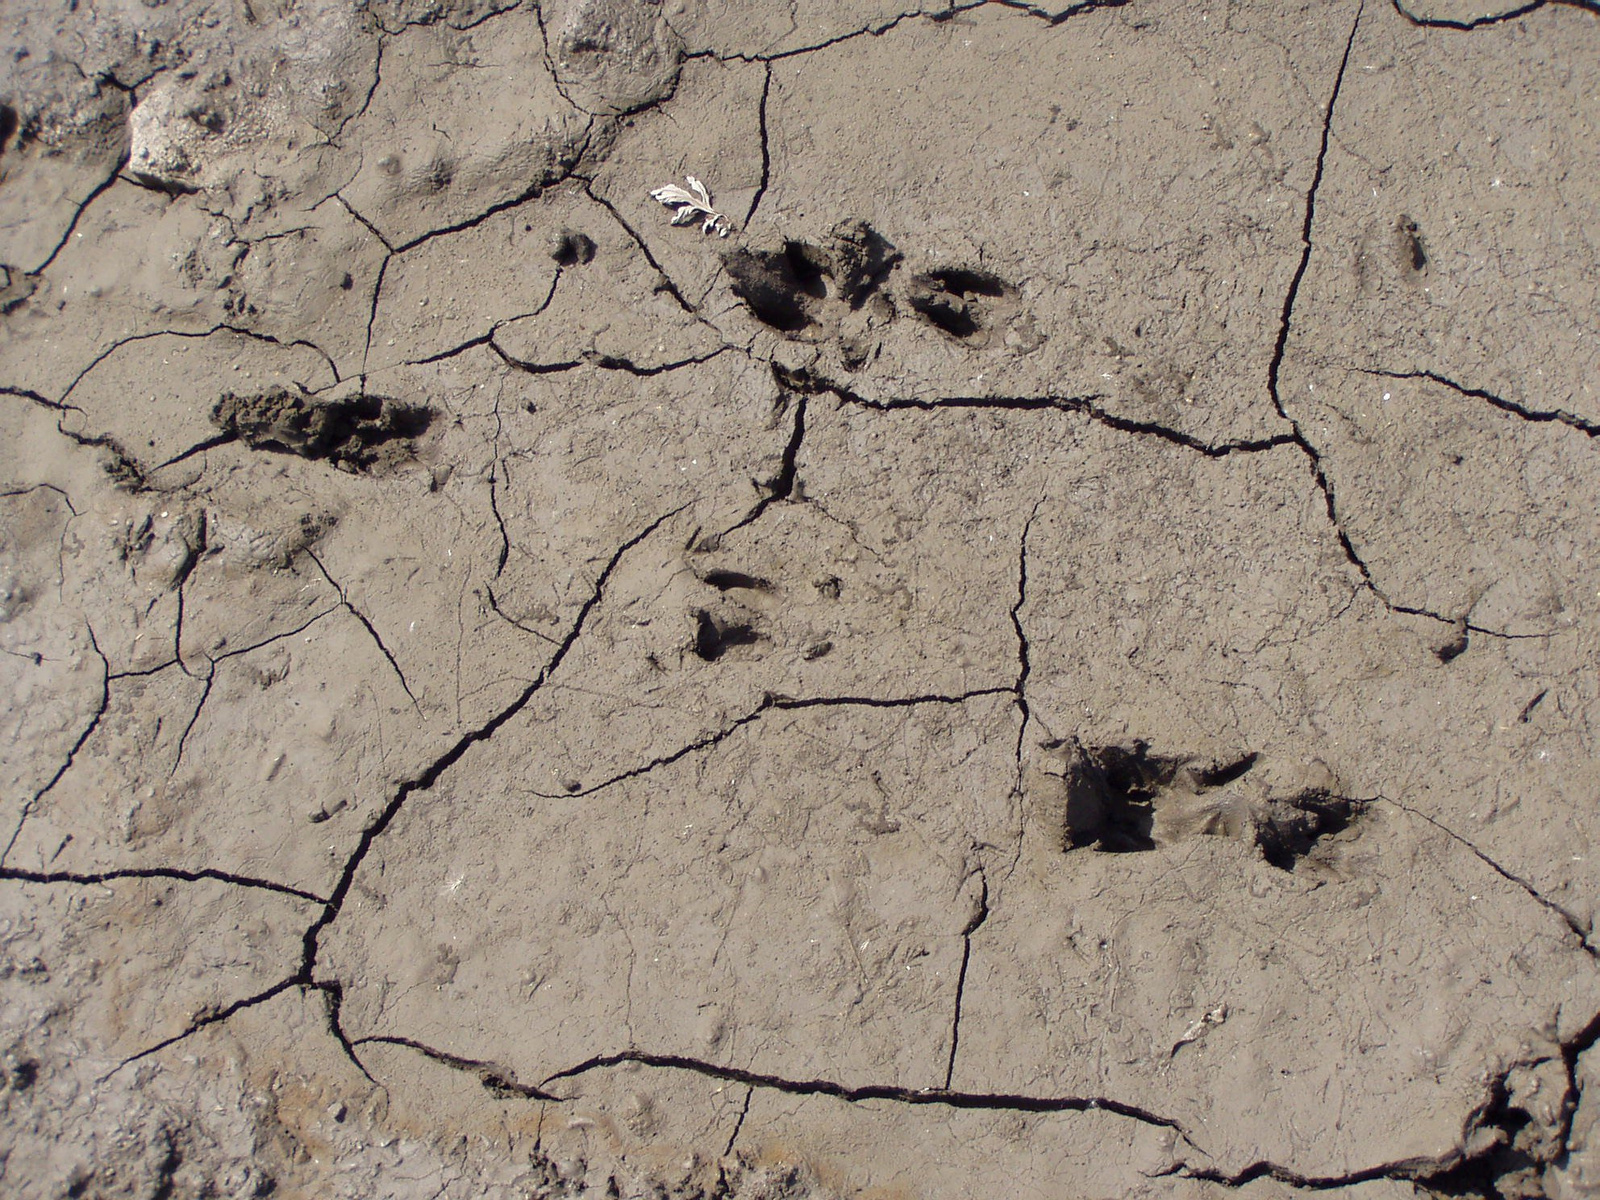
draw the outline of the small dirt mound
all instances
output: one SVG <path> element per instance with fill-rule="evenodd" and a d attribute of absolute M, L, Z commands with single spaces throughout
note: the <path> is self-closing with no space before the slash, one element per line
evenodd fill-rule
<path fill-rule="evenodd" d="M 211 420 L 221 429 L 239 438 L 252 448 L 328 461 L 345 469 L 368 472 L 390 467 L 415 456 L 415 442 L 431 425 L 432 413 L 426 406 L 410 405 L 388 398 L 364 394 L 324 402 L 308 394 L 279 387 L 255 394 L 224 393 L 212 408 Z"/>

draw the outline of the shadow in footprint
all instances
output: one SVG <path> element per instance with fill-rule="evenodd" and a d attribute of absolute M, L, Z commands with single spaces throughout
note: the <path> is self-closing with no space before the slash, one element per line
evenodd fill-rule
<path fill-rule="evenodd" d="M 733 290 L 757 319 L 780 332 L 793 334 L 823 323 L 828 316 L 838 317 L 841 308 L 858 309 L 882 284 L 902 256 L 866 222 L 854 217 L 836 223 L 820 247 L 798 239 L 787 239 L 778 251 L 736 247 L 721 254 Z"/>
<path fill-rule="evenodd" d="M 719 620 L 703 609 L 695 612 L 696 630 L 693 652 L 705 662 L 717 662 L 729 648 L 753 644 L 760 640 L 760 636 L 751 625 L 743 623 L 727 623 Z"/>

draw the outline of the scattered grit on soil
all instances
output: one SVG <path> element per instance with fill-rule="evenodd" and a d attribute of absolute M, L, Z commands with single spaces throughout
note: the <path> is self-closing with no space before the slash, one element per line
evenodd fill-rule
<path fill-rule="evenodd" d="M 15 1197 L 987 1197 L 1586 1196 L 1600 1192 L 1600 746 L 1600 10 L 1587 0 L 1086 0 L 362 0 L 11 0 L 0 15 L 0 1192 Z M 650 195 L 693 174 L 709 188 L 714 229 Z"/>

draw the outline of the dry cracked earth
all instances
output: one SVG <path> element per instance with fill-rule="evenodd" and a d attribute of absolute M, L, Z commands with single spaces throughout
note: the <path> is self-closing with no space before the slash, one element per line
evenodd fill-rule
<path fill-rule="evenodd" d="M 1587 0 L 1197 0 L 1102 2 L 832 0 L 14 0 L 0 16 L 0 1191 L 11 1197 L 1174 1197 L 1584 1197 L 1600 1192 L 1600 759 L 1600 10 Z M 679 222 L 650 192 L 694 174 L 722 220 Z"/>

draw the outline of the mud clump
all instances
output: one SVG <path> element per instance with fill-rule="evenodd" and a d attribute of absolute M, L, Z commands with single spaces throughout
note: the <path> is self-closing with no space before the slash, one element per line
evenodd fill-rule
<path fill-rule="evenodd" d="M 858 308 L 903 258 L 891 243 L 862 219 L 852 218 L 838 222 L 830 231 L 827 241 L 830 273 L 833 277 L 840 297 L 853 308 Z"/>
<path fill-rule="evenodd" d="M 596 252 L 595 242 L 587 234 L 564 228 L 550 238 L 549 257 L 560 266 L 569 267 L 586 264 L 592 261 Z"/>
<path fill-rule="evenodd" d="M 254 394 L 223 393 L 211 410 L 211 420 L 218 428 L 236 437 L 252 448 L 326 461 L 347 470 L 370 472 L 389 469 L 415 456 L 416 441 L 431 425 L 432 413 L 426 406 L 408 405 L 388 398 L 364 394 L 328 401 L 280 387 Z"/>

